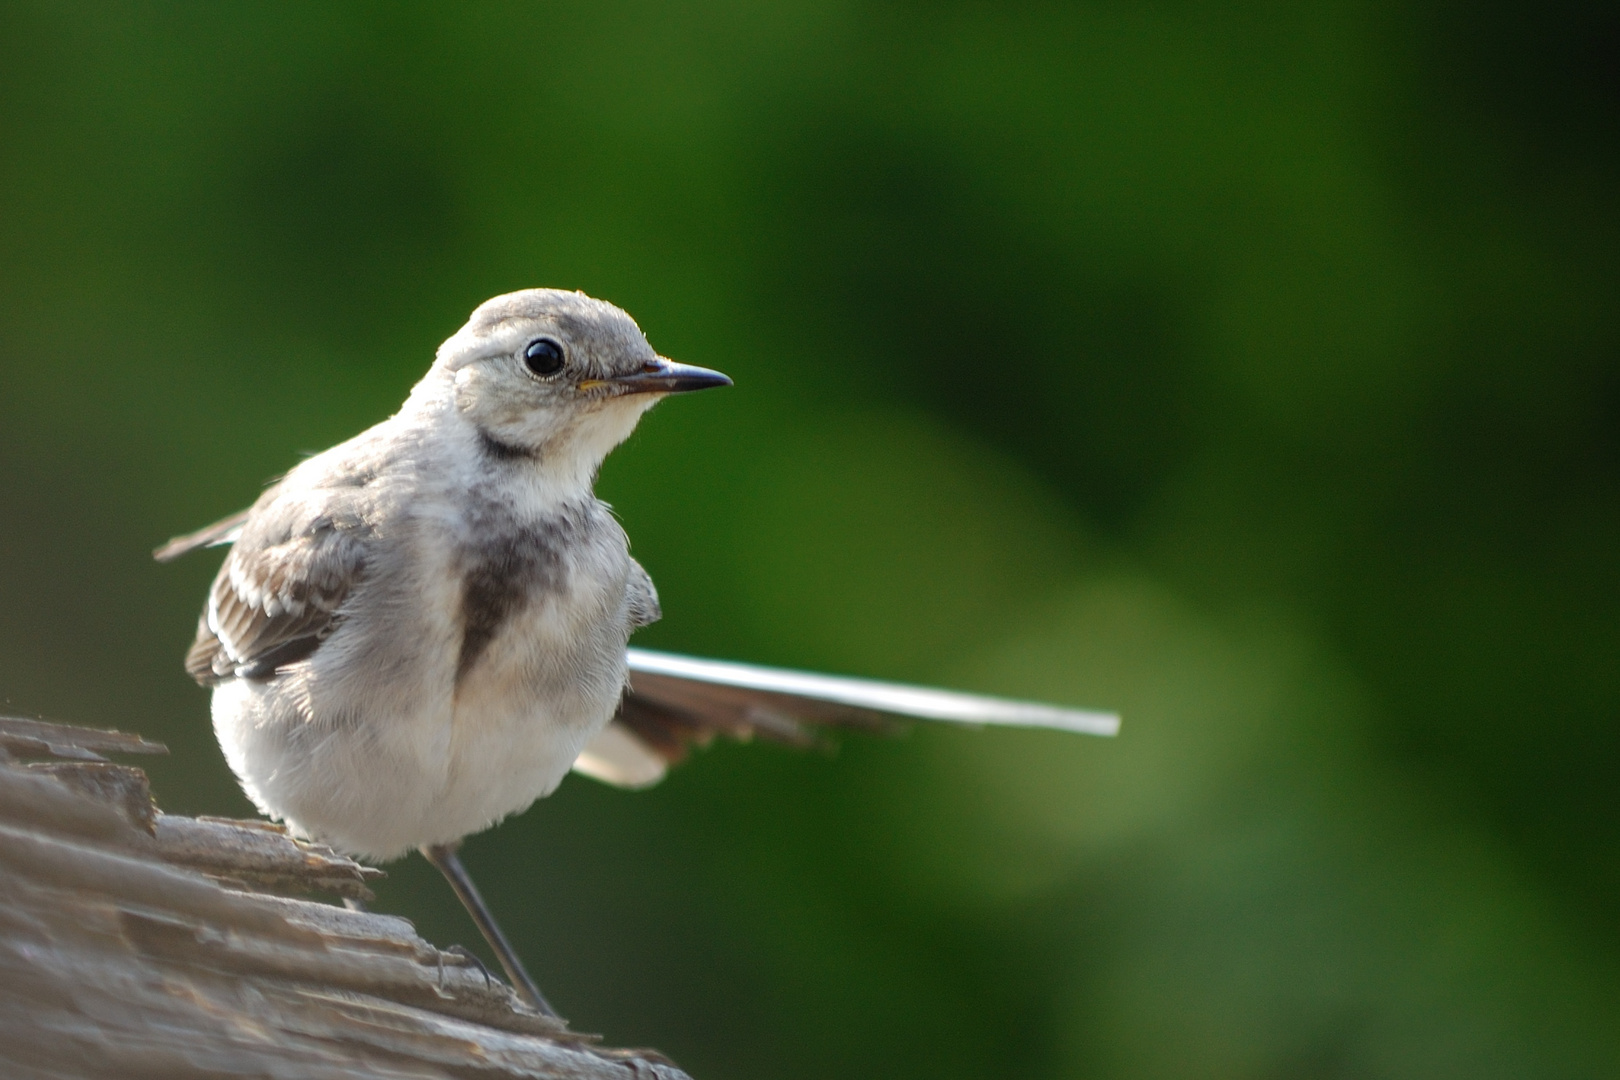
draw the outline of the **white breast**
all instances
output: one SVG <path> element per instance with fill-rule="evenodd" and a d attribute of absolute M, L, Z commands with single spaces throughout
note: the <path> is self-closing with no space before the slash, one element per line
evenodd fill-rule
<path fill-rule="evenodd" d="M 523 808 L 555 789 L 587 742 L 607 725 L 618 706 L 626 679 L 625 648 L 631 627 L 624 608 L 630 563 L 621 533 L 610 518 L 611 531 L 594 530 L 570 543 L 559 572 L 508 615 L 474 664 L 464 672 L 454 693 L 450 764 L 437 813 L 446 823 L 447 837 L 460 837 Z"/>
<path fill-rule="evenodd" d="M 469 667 L 459 671 L 465 633 L 468 554 L 462 537 L 431 514 L 417 516 L 415 528 L 393 539 L 393 552 L 368 579 L 351 615 L 309 661 L 268 682 L 229 680 L 214 690 L 215 731 L 245 789 L 260 808 L 300 832 L 357 855 L 391 859 L 414 847 L 449 842 L 482 829 L 553 791 L 586 743 L 612 719 L 625 683 L 625 646 L 631 629 L 626 596 L 631 564 L 624 535 L 605 507 L 592 503 L 549 575 L 542 575 L 504 615 Z"/>

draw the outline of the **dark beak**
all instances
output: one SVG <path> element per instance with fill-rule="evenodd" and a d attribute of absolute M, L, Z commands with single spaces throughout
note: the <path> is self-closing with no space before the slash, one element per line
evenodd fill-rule
<path fill-rule="evenodd" d="M 594 382 L 617 387 L 622 393 L 681 393 L 731 385 L 733 380 L 720 372 L 701 367 L 679 363 L 660 357 L 655 360 L 649 361 L 637 372 Z"/>

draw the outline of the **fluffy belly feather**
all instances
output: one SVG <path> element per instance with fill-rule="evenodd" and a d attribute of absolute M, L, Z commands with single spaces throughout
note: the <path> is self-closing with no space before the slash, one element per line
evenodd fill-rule
<path fill-rule="evenodd" d="M 308 715 L 299 705 L 295 682 L 284 679 L 265 684 L 233 679 L 215 689 L 213 707 L 216 734 L 245 790 L 262 812 L 285 821 L 297 833 L 358 855 L 387 860 L 422 845 L 448 842 L 483 829 L 553 791 L 591 737 L 607 724 L 616 708 L 624 678 L 622 645 L 617 666 L 594 677 L 544 686 L 529 678 L 524 695 L 503 694 L 494 684 L 469 686 L 450 709 L 429 708 L 372 722 L 347 723 Z"/>
<path fill-rule="evenodd" d="M 358 611 L 307 661 L 268 681 L 232 679 L 215 687 L 213 709 L 216 732 L 230 764 L 259 808 L 300 833 L 354 854 L 387 860 L 418 846 L 448 842 L 481 830 L 554 791 L 588 741 L 606 726 L 617 708 L 626 679 L 625 648 L 631 626 L 626 611 L 627 553 L 611 531 L 598 538 L 586 530 L 570 553 L 524 583 L 498 581 L 482 570 L 478 588 L 500 596 L 498 619 L 467 613 L 468 591 L 422 606 L 448 614 L 462 607 L 462 618 L 428 620 L 408 631 L 377 624 L 400 605 L 388 596 L 420 595 L 430 582 L 453 590 L 465 558 L 437 544 L 428 546 L 443 563 L 440 570 L 371 583 L 376 606 Z M 368 647 L 390 640 L 392 664 L 366 654 Z M 477 624 L 476 654 L 469 656 L 467 627 Z M 521 571 L 522 560 L 505 565 Z"/>

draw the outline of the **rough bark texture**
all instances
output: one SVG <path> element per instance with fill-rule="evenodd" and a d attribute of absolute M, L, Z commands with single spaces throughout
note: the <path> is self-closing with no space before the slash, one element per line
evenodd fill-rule
<path fill-rule="evenodd" d="M 0 717 L 0 1077 L 27 1077 L 509 1077 L 685 1079 L 685 1074 L 652 1051 L 611 1051 L 524 1006 L 510 989 L 458 954 L 440 951 L 419 937 L 407 920 L 276 894 L 316 892 L 357 899 L 369 897 L 366 881 L 379 873 L 263 822 L 167 816 L 154 808 L 142 770 L 108 761 L 102 755 L 163 752 L 163 747 L 126 735 Z"/>

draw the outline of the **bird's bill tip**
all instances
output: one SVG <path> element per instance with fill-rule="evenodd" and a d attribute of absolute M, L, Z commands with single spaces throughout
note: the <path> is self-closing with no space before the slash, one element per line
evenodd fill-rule
<path fill-rule="evenodd" d="M 699 366 L 680 363 L 661 357 L 646 363 L 638 371 L 608 379 L 594 380 L 581 384 L 582 390 L 600 386 L 613 386 L 625 393 L 683 393 L 712 388 L 733 385 L 733 380 L 721 372 Z"/>

